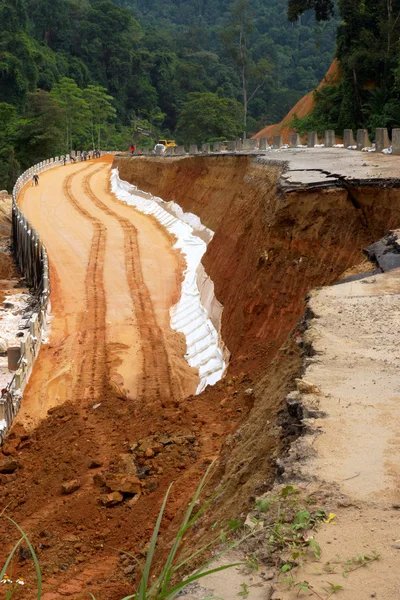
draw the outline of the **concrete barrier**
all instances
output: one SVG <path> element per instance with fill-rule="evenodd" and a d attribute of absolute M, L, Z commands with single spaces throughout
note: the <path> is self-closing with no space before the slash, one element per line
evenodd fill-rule
<path fill-rule="evenodd" d="M 222 151 L 222 143 L 220 142 L 215 142 L 213 145 L 213 152 L 218 152 L 218 153 Z"/>
<path fill-rule="evenodd" d="M 190 144 L 189 149 L 189 154 L 198 154 L 198 146 L 195 144 Z"/>
<path fill-rule="evenodd" d="M 353 130 L 349 129 L 345 129 L 344 132 L 344 138 L 343 136 L 344 142 L 344 147 L 347 148 L 351 147 L 356 146 L 356 142 L 354 138 Z"/>
<path fill-rule="evenodd" d="M 278 149 L 282 147 L 283 145 L 283 137 L 279 135 L 273 137 L 273 149 Z"/>
<path fill-rule="evenodd" d="M 372 145 L 369 139 L 368 130 L 366 129 L 358 129 L 357 132 L 357 142 L 356 144 L 359 151 L 366 147 L 371 147 Z"/>
<path fill-rule="evenodd" d="M 257 140 L 253 139 L 247 139 L 243 141 L 243 150 L 252 151 L 254 151 L 257 147 Z"/>
<path fill-rule="evenodd" d="M 236 151 L 242 151 L 243 149 L 243 143 L 241 139 L 237 139 L 239 140 L 236 140 Z"/>
<path fill-rule="evenodd" d="M 301 140 L 299 134 L 295 133 L 294 133 L 290 135 L 290 139 L 289 144 L 291 148 L 295 148 L 300 145 L 301 145 Z"/>
<path fill-rule="evenodd" d="M 326 130 L 324 135 L 324 139 L 325 147 L 330 148 L 332 148 L 335 144 L 336 146 L 336 140 L 335 131 L 333 130 Z"/>
<path fill-rule="evenodd" d="M 208 143 L 203 143 L 201 147 L 201 152 L 203 153 L 207 153 L 207 154 L 211 152 L 210 144 Z"/>
<path fill-rule="evenodd" d="M 175 153 L 175 147 L 171 146 L 170 146 L 166 148 L 165 154 L 169 156 L 173 156 Z"/>
<path fill-rule="evenodd" d="M 260 138 L 259 143 L 259 148 L 262 151 L 268 150 L 266 149 L 269 148 L 268 138 L 264 137 L 266 138 Z"/>
<path fill-rule="evenodd" d="M 391 142 L 388 134 L 388 130 L 385 128 L 377 128 L 376 131 L 375 137 L 376 151 L 378 152 L 382 152 L 382 150 L 387 149 L 391 146 Z"/>
<path fill-rule="evenodd" d="M 227 147 L 228 151 L 233 152 L 235 152 L 237 148 L 237 142 L 235 141 L 229 141 Z"/>
<path fill-rule="evenodd" d="M 400 128 L 394 128 L 396 129 L 392 129 L 392 153 L 395 155 L 400 155 Z"/>
<path fill-rule="evenodd" d="M 184 146 L 177 146 L 175 149 L 175 155 L 183 155 L 185 154 L 185 150 Z"/>
<path fill-rule="evenodd" d="M 317 145 L 319 145 L 319 141 L 317 132 L 309 132 L 307 136 L 307 145 L 309 148 L 313 148 Z"/>

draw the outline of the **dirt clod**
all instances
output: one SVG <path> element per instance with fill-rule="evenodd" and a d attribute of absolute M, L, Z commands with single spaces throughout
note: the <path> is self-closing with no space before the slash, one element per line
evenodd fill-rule
<path fill-rule="evenodd" d="M 20 468 L 20 465 L 18 461 L 14 459 L 9 458 L 5 458 L 5 459 L 0 460 L 0 474 L 11 474 L 15 472 L 16 470 Z"/>
<path fill-rule="evenodd" d="M 106 507 L 111 507 L 123 502 L 124 498 L 122 494 L 120 492 L 116 491 L 109 494 L 105 494 L 101 496 L 100 497 L 100 502 Z"/>
<path fill-rule="evenodd" d="M 61 493 L 65 495 L 68 495 L 73 493 L 78 490 L 81 486 L 80 482 L 77 480 L 72 480 L 62 484 L 61 489 Z"/>

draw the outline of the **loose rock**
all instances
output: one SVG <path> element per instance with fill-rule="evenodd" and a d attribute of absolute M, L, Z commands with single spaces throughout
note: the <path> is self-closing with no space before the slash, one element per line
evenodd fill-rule
<path fill-rule="evenodd" d="M 111 492 L 119 492 L 129 494 L 136 494 L 140 493 L 142 488 L 142 484 L 140 480 L 136 477 L 132 475 L 115 475 L 106 478 L 105 483 Z"/>
<path fill-rule="evenodd" d="M 63 483 L 61 487 L 61 493 L 65 495 L 69 495 L 78 490 L 81 486 L 80 482 L 77 480 L 71 480 L 71 481 Z"/>
<path fill-rule="evenodd" d="M 117 491 L 109 494 L 105 494 L 101 496 L 100 497 L 100 502 L 106 507 L 111 507 L 122 502 L 124 498 L 123 499 L 123 495 L 119 492 Z"/>
<path fill-rule="evenodd" d="M 307 394 L 320 394 L 321 392 L 319 388 L 314 384 L 313 383 L 306 380 L 297 378 L 295 381 L 297 388 L 300 393 Z"/>

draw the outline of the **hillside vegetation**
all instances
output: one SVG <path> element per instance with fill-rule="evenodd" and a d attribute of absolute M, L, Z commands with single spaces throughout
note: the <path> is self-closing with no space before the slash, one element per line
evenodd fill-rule
<path fill-rule="evenodd" d="M 335 129 L 340 135 L 344 128 L 368 128 L 372 133 L 376 127 L 394 127 L 400 125 L 400 68 L 399 47 L 400 25 L 400 0 L 337 0 L 337 7 L 341 20 L 337 33 L 337 46 L 336 55 L 339 61 L 342 77 L 340 84 L 325 87 L 316 93 L 316 107 L 313 114 L 295 123 L 301 132 L 312 129 Z M 295 22 L 305 9 L 314 8 L 318 19 L 325 23 L 333 13 L 333 0 L 289 0 L 289 15 Z"/>
<path fill-rule="evenodd" d="M 215 122 L 224 124 L 207 132 L 208 138 L 239 135 L 243 130 L 241 74 L 237 59 L 238 14 L 245 10 L 246 46 L 246 73 L 249 96 L 259 87 L 248 107 L 247 130 L 254 131 L 261 125 L 278 121 L 302 95 L 317 85 L 332 60 L 336 22 L 317 24 L 312 12 L 308 11 L 293 24 L 287 21 L 287 0 L 0 0 L 0 187 L 10 187 L 20 170 L 51 155 L 64 153 L 73 148 L 95 147 L 124 148 L 131 142 L 135 130 L 138 143 L 151 140 L 139 136 L 140 132 L 177 136 L 185 142 L 186 122 L 199 116 L 199 126 L 190 131 L 196 138 L 202 135 L 202 106 L 214 111 Z"/>

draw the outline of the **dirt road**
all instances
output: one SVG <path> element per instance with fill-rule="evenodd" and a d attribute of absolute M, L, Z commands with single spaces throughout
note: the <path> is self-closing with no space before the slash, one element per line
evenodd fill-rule
<path fill-rule="evenodd" d="M 225 439 L 245 415 L 243 394 L 233 394 L 232 382 L 221 381 L 206 395 L 193 396 L 200 378 L 184 359 L 186 345 L 183 336 L 171 330 L 169 309 L 179 298 L 184 263 L 181 255 L 172 248 L 174 241 L 152 217 L 146 216 L 117 200 L 109 191 L 110 160 L 106 159 L 56 168 L 41 175 L 39 188 L 24 187 L 18 202 L 45 242 L 50 261 L 52 314 L 50 343 L 43 346 L 26 390 L 18 420 L 1 449 L 0 461 L 14 456 L 19 466 L 14 474 L 0 474 L 0 512 L 4 507 L 28 534 L 37 551 L 44 577 L 44 600 L 78 596 L 90 590 L 98 599 L 117 600 L 132 592 L 136 563 L 127 564 L 116 548 L 143 556 L 166 490 L 174 482 L 163 531 L 173 531 L 181 507 L 185 507 L 207 465 L 216 457 Z M 35 580 L 28 554 L 21 552 L 13 569 L 26 579 L 21 599 L 35 596 Z M 4 519 L 0 521 L 0 565 L 15 543 L 16 532 Z M 231 395 L 228 407 L 220 402 Z"/>
<path fill-rule="evenodd" d="M 81 400 L 92 405 L 99 402 L 107 386 L 111 385 L 117 393 L 129 398 L 142 398 L 146 403 L 184 397 L 196 389 L 197 375 L 184 361 L 185 340 L 170 329 L 169 309 L 179 298 L 183 258 L 171 248 L 172 242 L 156 221 L 119 202 L 109 191 L 108 183 L 110 162 L 102 161 L 86 162 L 51 170 L 41 175 L 39 188 L 26 187 L 21 195 L 21 208 L 39 232 L 48 250 L 50 262 L 52 291 L 51 298 L 53 316 L 50 348 L 45 349 L 29 385 L 20 418 L 25 423 L 36 422 L 45 415 L 48 409 L 67 400 Z"/>

